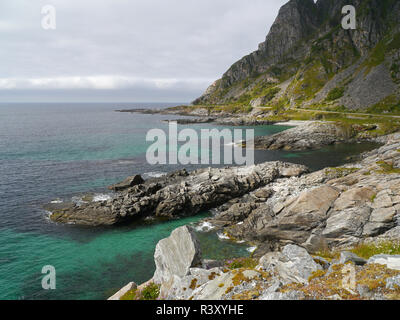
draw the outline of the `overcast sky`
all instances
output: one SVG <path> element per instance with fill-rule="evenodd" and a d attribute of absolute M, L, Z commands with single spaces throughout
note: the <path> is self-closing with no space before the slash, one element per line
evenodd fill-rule
<path fill-rule="evenodd" d="M 71 0 L 0 0 L 0 102 L 21 101 L 28 102 L 61 101 L 164 102 L 188 102 L 194 100 L 214 81 L 219 78 L 235 61 L 257 49 L 259 43 L 263 41 L 280 8 L 288 0 Z M 41 10 L 44 5 L 53 5 L 56 10 L 56 30 L 43 30 L 42 25 L 43 16 Z"/>

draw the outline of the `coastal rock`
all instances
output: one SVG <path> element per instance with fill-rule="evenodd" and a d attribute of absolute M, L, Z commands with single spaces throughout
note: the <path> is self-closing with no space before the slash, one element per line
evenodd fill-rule
<path fill-rule="evenodd" d="M 261 274 L 254 270 L 246 270 L 242 271 L 238 270 L 235 270 L 225 273 L 218 277 L 213 280 L 209 281 L 195 290 L 193 293 L 192 298 L 194 300 L 220 300 L 232 290 L 235 286 L 239 286 L 241 284 L 248 283 L 254 280 L 261 278 Z"/>
<path fill-rule="evenodd" d="M 188 276 L 180 277 L 175 275 L 171 277 L 169 281 L 162 283 L 160 290 L 160 298 L 167 300 L 188 300 L 192 295 L 195 290 L 204 284 L 219 276 L 224 272 L 219 268 L 215 268 L 208 270 L 197 268 L 191 268 Z"/>
<path fill-rule="evenodd" d="M 271 273 L 279 277 L 283 282 L 283 284 L 287 284 L 295 282 L 298 283 L 308 283 L 308 280 L 312 273 L 318 270 L 322 270 L 321 266 L 315 262 L 305 249 L 295 245 L 288 245 L 283 248 L 282 252 L 274 252 L 268 253 L 260 259 L 259 264 L 257 268 Z"/>
<path fill-rule="evenodd" d="M 174 230 L 168 238 L 162 240 L 157 244 L 154 257 L 156 268 L 153 278 L 154 283 L 159 284 L 170 281 L 172 276 L 183 277 L 189 274 L 191 268 L 201 265 L 201 249 L 197 238 L 192 229 L 188 225 Z"/>
<path fill-rule="evenodd" d="M 389 278 L 386 281 L 386 288 L 390 290 L 396 290 L 400 289 L 400 276 L 397 276 Z"/>
<path fill-rule="evenodd" d="M 284 209 L 277 214 L 277 217 L 260 225 L 260 229 L 257 232 L 257 237 L 263 239 L 273 238 L 293 241 L 300 244 L 306 241 L 309 237 L 312 230 L 326 220 L 328 211 L 333 203 L 340 194 L 336 189 L 329 186 L 322 186 L 314 189 L 305 191 L 295 198 L 290 199 L 283 205 Z"/>
<path fill-rule="evenodd" d="M 339 262 L 339 264 L 346 264 L 347 262 L 351 262 L 355 264 L 356 265 L 365 265 L 367 262 L 368 261 L 364 259 L 351 252 L 345 251 L 343 252 L 341 252 Z"/>
<path fill-rule="evenodd" d="M 106 300 L 120 300 L 124 295 L 130 291 L 135 289 L 137 288 L 137 284 L 133 282 L 131 282 L 125 286 L 112 296 Z"/>
<path fill-rule="evenodd" d="M 380 255 L 376 255 L 370 258 L 367 263 L 370 264 L 378 264 L 385 265 L 387 268 L 400 271 L 400 255 L 388 255 L 382 254 Z"/>
<path fill-rule="evenodd" d="M 324 122 L 315 122 L 301 125 L 291 129 L 269 136 L 263 136 L 255 138 L 254 143 L 255 149 L 270 150 L 278 150 L 280 149 L 296 151 L 315 149 L 319 148 L 323 146 L 330 145 L 335 143 L 349 141 L 352 137 L 351 132 L 334 123 Z"/>
<path fill-rule="evenodd" d="M 148 216 L 162 218 L 174 218 L 186 215 L 194 215 L 200 212 L 217 207 L 233 199 L 237 199 L 261 188 L 280 178 L 289 174 L 302 174 L 309 171 L 305 166 L 280 162 L 268 162 L 262 164 L 246 167 L 236 167 L 220 169 L 215 168 L 201 169 L 189 173 L 183 170 L 158 178 L 150 179 L 141 184 L 136 185 L 116 194 L 112 199 L 107 201 L 77 204 L 62 204 L 63 207 L 53 211 L 50 217 L 53 222 L 87 225 L 112 225 L 136 219 L 144 218 Z"/>
<path fill-rule="evenodd" d="M 110 186 L 109 189 L 115 191 L 122 191 L 132 187 L 143 183 L 144 181 L 144 179 L 139 175 L 135 175 L 125 179 L 125 180 L 120 183 Z"/>
<path fill-rule="evenodd" d="M 293 290 L 291 290 L 287 292 L 268 292 L 263 294 L 259 299 L 260 300 L 273 301 L 292 301 L 303 300 L 305 297 L 303 293 L 299 291 Z"/>
<path fill-rule="evenodd" d="M 256 256 L 280 249 L 290 242 L 303 246 L 312 252 L 324 251 L 329 248 L 347 248 L 366 241 L 370 242 L 374 239 L 387 240 L 395 240 L 399 238 L 400 212 L 400 181 L 398 172 L 391 168 L 390 164 L 400 160 L 400 135 L 393 134 L 381 141 L 387 141 L 384 146 L 363 155 L 359 161 L 342 167 L 325 169 L 315 172 L 294 177 L 277 179 L 268 185 L 267 190 L 271 190 L 271 194 L 266 198 L 258 198 L 264 196 L 262 188 L 237 202 L 227 202 L 223 207 L 217 208 L 217 214 L 206 221 L 216 226 L 236 240 L 250 241 L 257 244 Z M 244 215 L 234 215 L 238 208 L 242 208 Z"/>

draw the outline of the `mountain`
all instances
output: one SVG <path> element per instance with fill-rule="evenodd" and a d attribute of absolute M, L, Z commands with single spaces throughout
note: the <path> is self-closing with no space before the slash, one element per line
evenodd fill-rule
<path fill-rule="evenodd" d="M 400 0 L 317 0 L 291 0 L 282 7 L 264 42 L 260 44 L 258 50 L 244 57 L 233 65 L 223 76 L 209 87 L 204 94 L 193 102 L 196 105 L 214 105 L 229 104 L 259 106 L 267 106 L 275 109 L 300 108 L 331 110 L 360 110 L 374 112 L 392 112 L 400 109 Z M 352 5 L 356 8 L 357 18 L 356 30 L 345 30 L 342 26 L 342 8 L 346 5 Z"/>

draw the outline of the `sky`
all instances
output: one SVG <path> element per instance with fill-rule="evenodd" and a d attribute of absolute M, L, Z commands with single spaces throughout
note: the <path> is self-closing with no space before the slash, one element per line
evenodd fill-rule
<path fill-rule="evenodd" d="M 235 62 L 258 48 L 258 44 L 264 40 L 281 7 L 288 0 L 79 0 L 0 0 L 0 102 L 190 102 L 199 96 Z M 42 13 L 42 8 L 49 5 L 55 9 L 55 29 L 43 29 L 43 20 L 48 26 L 48 11 Z"/>

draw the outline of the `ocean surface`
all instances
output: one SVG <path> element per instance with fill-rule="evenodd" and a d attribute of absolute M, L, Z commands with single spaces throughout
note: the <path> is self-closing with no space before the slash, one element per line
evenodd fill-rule
<path fill-rule="evenodd" d="M 167 130 L 168 124 L 161 121 L 180 118 L 175 116 L 120 113 L 113 110 L 127 108 L 156 108 L 172 106 L 178 104 L 127 104 L 116 103 L 66 104 L 58 103 L 36 104 L 4 104 L 0 105 L 0 299 L 105 299 L 130 281 L 141 283 L 151 278 L 155 270 L 153 259 L 155 246 L 159 240 L 168 236 L 173 229 L 186 224 L 195 224 L 211 213 L 205 212 L 199 216 L 155 224 L 139 224 L 108 228 L 95 228 L 60 225 L 50 222 L 42 205 L 53 201 L 57 202 L 80 198 L 87 192 L 93 193 L 96 199 L 100 200 L 109 197 L 108 186 L 134 174 L 142 174 L 145 179 L 184 167 L 180 166 L 158 165 L 152 166 L 147 163 L 145 153 L 150 144 L 144 140 L 149 129 L 158 128 Z M 310 152 L 256 151 L 256 162 L 283 160 L 307 165 L 313 170 L 345 163 L 348 157 L 373 148 L 374 144 L 353 144 L 333 146 Z M 250 255 L 248 245 L 221 240 L 213 232 L 198 232 L 206 259 L 220 259 Z M 43 290 L 41 286 L 42 268 L 45 264 L 56 267 L 56 290 Z M 284 126 L 262 126 L 255 128 L 255 135 L 269 135 L 289 128 Z M 211 124 L 179 126 L 179 130 L 185 128 L 201 129 L 212 128 Z M 185 166 L 189 171 L 199 166 Z"/>

